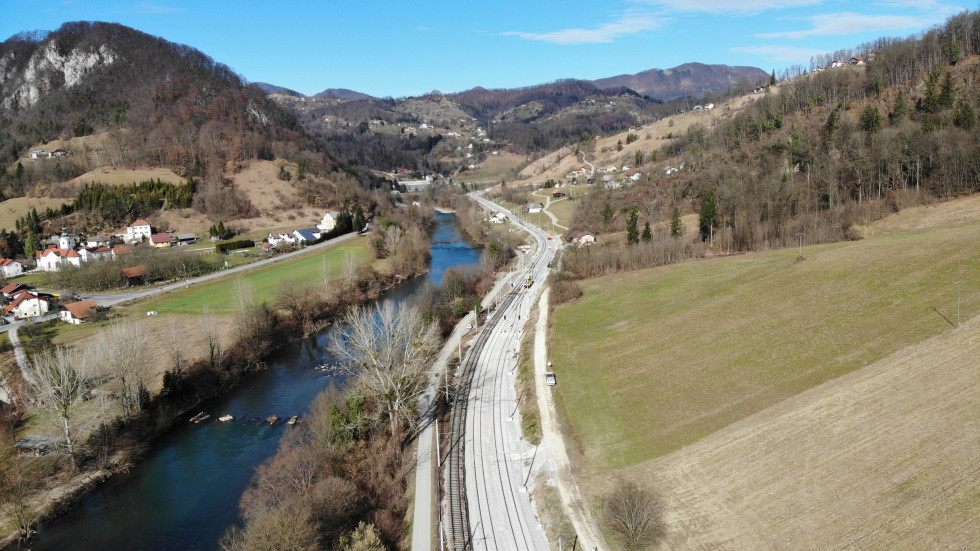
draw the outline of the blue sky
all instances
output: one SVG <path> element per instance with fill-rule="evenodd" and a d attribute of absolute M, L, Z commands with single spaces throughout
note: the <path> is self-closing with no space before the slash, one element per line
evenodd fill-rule
<path fill-rule="evenodd" d="M 525 86 L 565 78 L 595 79 L 654 68 L 668 68 L 690 61 L 754 66 L 778 72 L 793 64 L 808 65 L 812 55 L 856 46 L 882 36 L 908 36 L 943 22 L 948 16 L 974 6 L 941 0 L 886 0 L 859 2 L 824 0 L 605 0 L 454 2 L 443 0 L 387 1 L 359 0 L 283 0 L 275 2 L 186 0 L 109 1 L 87 0 L 3 0 L 0 40 L 29 29 L 54 30 L 66 21 L 93 20 L 117 22 L 172 41 L 194 46 L 252 81 L 264 81 L 312 94 L 327 88 L 348 88 L 378 96 L 409 96 L 436 90 L 454 92 L 477 86 L 492 88 Z"/>

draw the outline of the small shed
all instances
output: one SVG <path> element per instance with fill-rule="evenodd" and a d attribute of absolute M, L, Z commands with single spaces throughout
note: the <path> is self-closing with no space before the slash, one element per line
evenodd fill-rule
<path fill-rule="evenodd" d="M 122 271 L 123 275 L 127 278 L 129 286 L 137 285 L 141 285 L 145 283 L 145 279 L 149 273 L 148 268 L 144 265 L 138 265 L 133 267 L 123 268 Z"/>
<path fill-rule="evenodd" d="M 36 435 L 27 435 L 19 440 L 14 444 L 14 448 L 20 453 L 25 454 L 32 454 L 36 456 L 42 455 L 54 448 L 54 441 L 51 437 Z"/>

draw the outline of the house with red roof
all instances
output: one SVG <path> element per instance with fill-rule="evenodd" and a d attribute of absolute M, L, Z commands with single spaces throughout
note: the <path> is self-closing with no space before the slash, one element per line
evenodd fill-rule
<path fill-rule="evenodd" d="M 24 267 L 22 263 L 13 259 L 2 258 L 0 261 L 0 270 L 2 270 L 3 276 L 7 278 L 15 277 L 24 273 Z"/>
<path fill-rule="evenodd" d="M 64 266 L 72 266 L 76 268 L 80 268 L 83 261 L 82 257 L 77 251 L 70 249 L 59 248 L 55 246 L 50 246 L 46 250 L 36 252 L 36 261 L 39 269 L 50 272 L 57 271 Z"/>
<path fill-rule="evenodd" d="M 94 300 L 90 299 L 76 302 L 69 304 L 63 306 L 59 316 L 61 320 L 71 324 L 80 324 L 94 316 L 97 312 L 98 306 Z"/>
<path fill-rule="evenodd" d="M 32 289 L 29 285 L 18 282 L 11 282 L 5 286 L 0 289 L 0 293 L 2 293 L 4 297 L 11 298 L 15 295 L 22 291 Z"/>
<path fill-rule="evenodd" d="M 171 247 L 171 235 L 167 233 L 158 233 L 150 235 L 150 240 L 154 247 L 161 248 Z"/>
<path fill-rule="evenodd" d="M 139 242 L 145 240 L 143 239 L 149 240 L 152 234 L 152 229 L 150 223 L 143 219 L 137 219 L 131 225 L 126 227 L 126 242 Z"/>
<path fill-rule="evenodd" d="M 48 312 L 49 308 L 48 299 L 40 296 L 30 291 L 24 290 L 17 294 L 9 305 L 4 308 L 5 314 L 13 314 L 16 319 L 20 319 L 40 316 Z"/>

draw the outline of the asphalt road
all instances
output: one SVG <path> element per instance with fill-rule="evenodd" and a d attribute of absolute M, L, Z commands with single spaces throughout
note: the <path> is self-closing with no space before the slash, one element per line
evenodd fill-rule
<path fill-rule="evenodd" d="M 157 287 L 143 288 L 134 291 L 108 294 L 79 294 L 80 300 L 93 299 L 101 307 L 108 307 L 133 301 L 200 283 L 247 271 L 282 261 L 339 243 L 356 235 L 355 233 L 350 233 L 293 252 L 215 272 L 201 276 Z M 28 324 L 22 319 L 0 327 L 0 333 L 9 331 L 14 328 Z M 52 319 L 58 316 L 58 312 L 51 312 L 38 318 L 32 318 L 30 323 Z"/>
<path fill-rule="evenodd" d="M 535 298 L 540 293 L 559 242 L 547 239 L 545 231 L 519 220 L 508 212 L 511 220 L 525 229 L 532 235 L 534 243 L 519 278 L 514 278 L 520 295 L 509 307 L 492 314 L 503 319 L 492 328 L 486 345 L 480 352 L 469 401 L 464 444 L 466 491 L 473 550 L 549 550 L 549 545 L 526 486 L 537 450 L 522 440 L 520 417 L 516 410 L 517 396 L 514 387 L 520 338 Z M 474 198 L 495 211 L 501 208 L 474 194 Z M 527 290 L 520 287 L 527 275 L 532 275 L 533 283 Z"/>

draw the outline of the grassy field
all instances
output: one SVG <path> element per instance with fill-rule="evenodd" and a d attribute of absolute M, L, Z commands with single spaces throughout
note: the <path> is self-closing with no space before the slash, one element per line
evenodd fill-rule
<path fill-rule="evenodd" d="M 581 203 L 577 200 L 573 201 L 565 199 L 550 204 L 548 210 L 555 215 L 561 225 L 571 228 L 572 219 L 576 208 Z"/>
<path fill-rule="evenodd" d="M 609 468 L 620 469 L 676 451 L 725 427 L 806 390 L 870 364 L 910 344 L 921 342 L 950 328 L 931 308 L 936 307 L 956 321 L 956 281 L 963 281 L 961 317 L 968 319 L 980 311 L 980 225 L 975 224 L 880 237 L 866 241 L 804 247 L 805 261 L 795 262 L 796 249 L 734 256 L 615 275 L 583 282 L 585 297 L 555 311 L 550 350 L 563 381 L 558 393 L 559 406 L 585 456 L 584 481 Z"/>
<path fill-rule="evenodd" d="M 302 286 L 318 285 L 321 280 L 321 267 L 324 258 L 329 265 L 331 278 L 337 277 L 344 269 L 346 255 L 350 252 L 354 254 L 357 265 L 368 259 L 367 249 L 363 238 L 355 238 L 355 240 L 329 249 L 321 253 L 304 255 L 295 261 L 275 264 L 247 272 L 245 279 L 253 290 L 257 302 L 272 301 L 279 289 L 285 284 L 294 284 Z M 141 307 L 144 311 L 155 310 L 161 313 L 200 313 L 204 305 L 209 305 L 216 314 L 230 313 L 234 311 L 233 301 L 235 284 L 234 278 L 223 278 L 219 280 L 195 285 L 189 288 L 169 293 L 155 299 L 143 302 Z"/>
<path fill-rule="evenodd" d="M 80 188 L 83 184 L 97 182 L 107 185 L 127 185 L 149 180 L 160 180 L 166 183 L 178 184 L 184 182 L 182 178 L 169 169 L 161 168 L 147 168 L 131 169 L 116 167 L 104 167 L 86 173 L 68 182 Z"/>
<path fill-rule="evenodd" d="M 675 452 L 622 471 L 619 475 L 654 487 L 664 498 L 667 514 L 667 534 L 662 549 L 935 549 L 976 549 L 980 538 L 980 394 L 977 370 L 980 359 L 980 315 L 926 341 L 903 348 L 880 361 L 777 404 Z"/>
<path fill-rule="evenodd" d="M 477 168 L 461 174 L 461 178 L 468 183 L 475 183 L 482 184 L 486 183 L 495 184 L 507 179 L 507 174 L 512 170 L 521 165 L 525 160 L 524 156 L 508 153 L 501 153 L 497 155 L 488 155 L 485 160 L 481 162 Z"/>
<path fill-rule="evenodd" d="M 57 209 L 69 200 L 61 198 L 25 197 L 19 197 L 0 202 L 0 228 L 12 231 L 16 228 L 16 220 L 27 214 L 31 208 L 36 208 L 43 216 L 43 211 L 47 208 Z"/>

